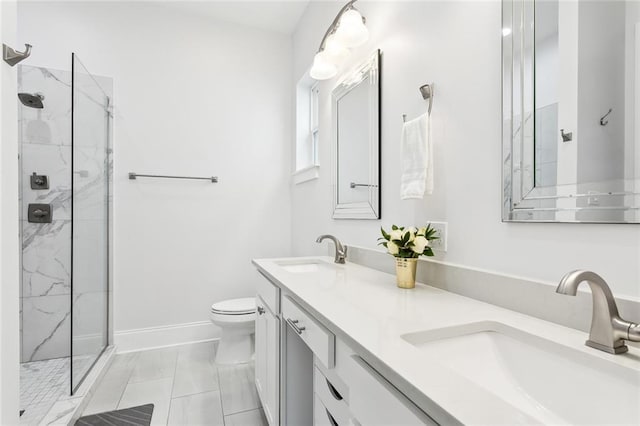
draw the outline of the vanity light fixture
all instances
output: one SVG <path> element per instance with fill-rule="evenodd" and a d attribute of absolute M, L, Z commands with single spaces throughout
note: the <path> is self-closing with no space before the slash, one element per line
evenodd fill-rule
<path fill-rule="evenodd" d="M 369 32 L 365 25 L 366 20 L 353 5 L 358 0 L 351 0 L 342 8 L 325 33 L 317 53 L 314 58 L 313 65 L 310 71 L 310 76 L 316 80 L 324 80 L 332 78 L 337 74 L 338 66 L 350 53 L 349 49 L 357 47 L 365 43 L 369 37 Z"/>

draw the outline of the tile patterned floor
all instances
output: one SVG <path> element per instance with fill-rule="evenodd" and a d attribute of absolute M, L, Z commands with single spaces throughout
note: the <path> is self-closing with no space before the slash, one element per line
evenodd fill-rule
<path fill-rule="evenodd" d="M 20 419 L 21 425 L 37 425 L 62 394 L 69 392 L 70 383 L 69 364 L 69 358 L 58 358 L 49 360 L 29 362 L 21 364 L 20 377 L 20 409 L 26 410 Z"/>
<path fill-rule="evenodd" d="M 216 344 L 211 342 L 162 349 L 117 355 L 82 415 L 86 415 L 151 403 L 155 405 L 151 425 L 188 425 L 267 426 L 255 388 L 253 363 L 234 366 L 221 366 L 214 363 Z"/>

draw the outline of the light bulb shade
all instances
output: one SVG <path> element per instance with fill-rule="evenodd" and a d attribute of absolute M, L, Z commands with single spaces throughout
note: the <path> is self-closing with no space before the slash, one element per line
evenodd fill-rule
<path fill-rule="evenodd" d="M 369 32 L 363 21 L 361 14 L 356 9 L 350 9 L 343 14 L 340 19 L 340 22 L 335 34 L 336 38 L 347 48 L 351 48 L 359 46 L 365 43 L 369 37 Z"/>
<path fill-rule="evenodd" d="M 313 65 L 310 71 L 310 75 L 313 79 L 318 80 L 324 80 L 329 79 L 333 77 L 337 74 L 337 69 L 336 65 L 331 62 L 326 52 L 322 51 L 316 54 L 314 58 Z"/>
<path fill-rule="evenodd" d="M 337 66 L 340 64 L 349 56 L 350 52 L 336 37 L 334 34 L 333 34 L 326 38 L 324 50 L 325 54 L 326 53 L 328 60 Z"/>

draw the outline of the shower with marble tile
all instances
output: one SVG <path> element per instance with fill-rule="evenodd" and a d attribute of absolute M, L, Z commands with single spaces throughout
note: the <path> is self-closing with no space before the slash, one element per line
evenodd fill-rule
<path fill-rule="evenodd" d="M 111 78 L 91 75 L 74 53 L 70 72 L 35 66 L 20 65 L 18 71 L 20 166 L 21 178 L 20 189 L 21 205 L 20 224 L 22 246 L 21 259 L 20 327 L 21 335 L 21 408 L 24 412 L 21 420 L 23 424 L 38 423 L 59 397 L 74 394 L 109 343 L 110 267 L 110 244 L 112 152 L 112 126 L 113 82 Z"/>

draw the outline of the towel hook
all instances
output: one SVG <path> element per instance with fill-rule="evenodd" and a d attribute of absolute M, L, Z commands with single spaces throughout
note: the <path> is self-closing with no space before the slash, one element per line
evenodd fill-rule
<path fill-rule="evenodd" d="M 434 91 L 434 87 L 433 82 L 429 84 L 425 84 L 419 87 L 419 90 L 424 100 L 428 102 L 428 115 L 431 115 L 432 108 L 433 102 Z M 403 122 L 406 122 L 407 114 L 402 114 Z"/>
<path fill-rule="evenodd" d="M 600 125 L 602 126 L 606 126 L 609 122 L 609 121 L 605 119 L 612 113 L 613 109 L 611 107 L 606 114 L 602 117 L 601 117 L 600 121 Z"/>
<path fill-rule="evenodd" d="M 30 56 L 31 52 L 32 45 L 28 44 L 25 44 L 25 52 L 20 52 L 3 43 L 3 60 L 11 66 L 13 67 L 18 63 Z"/>
<path fill-rule="evenodd" d="M 433 102 L 434 90 L 433 83 L 429 84 L 425 84 L 419 88 L 420 92 L 421 93 L 424 100 L 428 101 L 428 112 L 429 116 L 431 113 Z"/>

